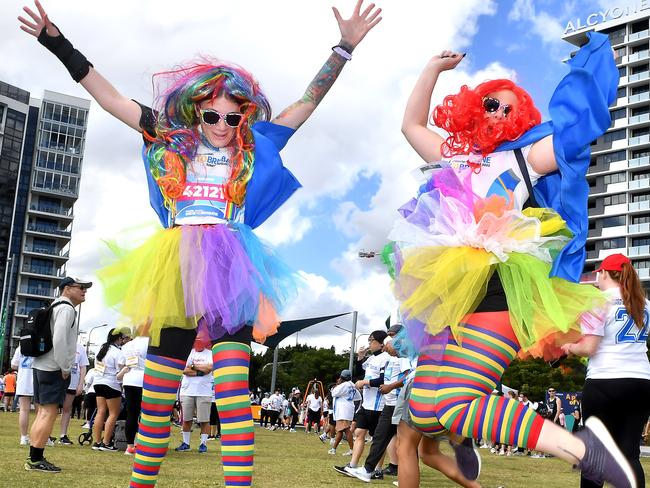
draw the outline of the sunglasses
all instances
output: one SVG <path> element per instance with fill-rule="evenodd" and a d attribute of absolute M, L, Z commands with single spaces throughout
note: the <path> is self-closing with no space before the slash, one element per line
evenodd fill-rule
<path fill-rule="evenodd" d="M 232 128 L 236 128 L 240 125 L 243 118 L 243 114 L 236 112 L 232 112 L 225 114 L 219 112 L 211 109 L 200 110 L 200 114 L 202 121 L 206 124 L 211 125 L 215 125 L 219 123 L 219 121 L 223 119 L 226 125 Z"/>
<path fill-rule="evenodd" d="M 483 100 L 483 106 L 484 110 L 488 113 L 494 113 L 498 112 L 500 108 L 502 108 L 504 117 L 507 117 L 512 110 L 511 106 L 506 104 L 502 106 L 500 100 L 493 98 L 489 97 L 485 97 Z"/>

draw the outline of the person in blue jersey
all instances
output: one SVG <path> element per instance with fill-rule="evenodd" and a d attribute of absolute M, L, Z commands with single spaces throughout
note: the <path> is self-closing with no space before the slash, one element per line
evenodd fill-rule
<path fill-rule="evenodd" d="M 118 250 L 116 262 L 97 272 L 104 287 L 106 301 L 150 337 L 144 381 L 142 411 L 145 421 L 140 421 L 131 487 L 154 485 L 169 442 L 169 417 L 187 357 L 197 334 L 213 343 L 215 398 L 222 422 L 222 456 L 226 486 L 249 486 L 252 482 L 254 439 L 248 384 L 251 338 L 261 341 L 276 331 L 282 306 L 295 294 L 298 278 L 252 230 L 265 222 L 301 185 L 284 165 L 279 153 L 295 132 L 310 117 L 338 77 L 356 47 L 381 20 L 381 9 L 358 0 L 349 19 L 344 19 L 336 8 L 332 8 L 342 37 L 303 95 L 272 119 L 269 101 L 251 73 L 236 65 L 219 61 L 199 61 L 153 76 L 157 94 L 152 109 L 121 94 L 53 24 L 37 0 L 36 11 L 25 7 L 25 17 L 19 17 L 22 29 L 33 36 L 62 62 L 71 74 L 106 111 L 144 136 L 143 157 L 149 185 L 149 199 L 164 228 L 134 250 Z"/>

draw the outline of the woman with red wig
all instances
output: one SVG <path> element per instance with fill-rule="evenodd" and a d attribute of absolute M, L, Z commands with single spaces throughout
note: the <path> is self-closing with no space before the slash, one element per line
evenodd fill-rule
<path fill-rule="evenodd" d="M 427 178 L 417 196 L 400 209 L 401 216 L 391 232 L 394 286 L 409 337 L 419 357 L 409 405 L 412 427 L 430 435 L 450 433 L 467 439 L 454 447 L 459 468 L 467 479 L 476 479 L 481 468 L 471 438 L 479 438 L 545 452 L 579 466 L 584 476 L 597 482 L 605 480 L 620 488 L 635 486 L 633 472 L 602 423 L 593 417 L 576 437 L 512 399 L 491 394 L 509 363 L 519 354 L 550 358 L 562 354 L 560 346 L 578 337 L 581 323 L 596 323 L 605 300 L 600 291 L 577 283 L 582 270 L 587 224 L 587 185 L 585 176 L 589 163 L 589 146 L 611 123 L 608 107 L 616 98 L 618 75 L 607 36 L 588 33 L 589 40 L 569 63 L 570 73 L 559 83 L 548 108 L 553 121 L 541 124 L 541 117 L 527 92 L 509 80 L 490 80 L 471 89 L 464 85 L 458 94 L 447 96 L 432 114 L 434 124 L 448 133 L 445 138 L 428 127 L 430 100 L 439 75 L 458 66 L 465 55 L 447 50 L 429 60 L 407 103 L 402 130 L 408 141 L 427 164 L 420 169 Z M 416 475 L 400 468 L 400 487 L 415 486 Z"/>
<path fill-rule="evenodd" d="M 335 7 L 333 11 L 342 37 L 302 96 L 271 120 L 271 105 L 251 73 L 231 63 L 202 61 L 154 76 L 158 92 L 152 109 L 121 94 L 51 22 L 38 0 L 34 1 L 38 11 L 23 8 L 28 17 L 19 17 L 22 29 L 33 36 L 63 63 L 70 73 L 106 111 L 144 136 L 143 156 L 148 181 L 150 202 L 164 227 L 135 249 L 117 252 L 116 262 L 99 271 L 107 302 L 135 324 L 143 324 L 144 333 L 150 337 L 145 369 L 142 406 L 130 487 L 154 486 L 170 440 L 170 415 L 189 353 L 196 336 L 212 341 L 215 396 L 222 427 L 221 444 L 225 486 L 251 486 L 253 470 L 254 434 L 248 386 L 251 338 L 262 341 L 277 330 L 280 309 L 295 292 L 297 277 L 252 230 L 267 220 L 301 185 L 283 164 L 279 153 L 297 129 L 310 117 L 338 77 L 354 49 L 382 18 L 373 3 L 363 9 L 363 0 L 358 0 L 351 17 L 345 20 Z M 25 469 L 52 472 L 61 470 L 42 458 L 42 446 L 32 446 Z"/>
<path fill-rule="evenodd" d="M 589 357 L 587 372 L 582 398 L 582 409 L 585 420 L 596 415 L 606 425 L 634 470 L 638 487 L 645 487 L 645 475 L 639 459 L 640 452 L 639 443 L 646 422 L 650 414 L 650 366 L 647 343 L 650 324 L 650 303 L 646 298 L 646 293 L 630 260 L 624 254 L 613 254 L 604 259 L 597 271 L 597 286 L 606 293 L 609 299 L 609 307 L 606 321 L 594 327 L 583 327 L 583 337 L 577 342 L 564 345 L 563 349 L 566 353 Z M 603 486 L 583 477 L 580 488 L 594 488 Z"/>

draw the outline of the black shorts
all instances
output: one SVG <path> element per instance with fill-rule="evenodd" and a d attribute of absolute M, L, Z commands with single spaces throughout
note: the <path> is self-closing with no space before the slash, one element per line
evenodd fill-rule
<path fill-rule="evenodd" d="M 355 416 L 356 423 L 357 423 L 356 427 L 359 429 L 364 429 L 368 430 L 371 436 L 373 436 L 381 414 L 381 411 L 366 410 L 362 406 L 357 412 Z"/>
<path fill-rule="evenodd" d="M 116 390 L 107 385 L 94 385 L 96 396 L 98 398 L 112 399 L 121 397 L 122 395 L 121 391 Z"/>
<path fill-rule="evenodd" d="M 336 421 L 334 419 L 333 414 L 329 414 L 328 417 L 329 426 L 330 425 L 334 426 L 336 425 Z"/>
<path fill-rule="evenodd" d="M 60 406 L 64 403 L 66 392 L 70 382 L 70 377 L 63 379 L 61 370 L 53 371 L 46 371 L 35 369 L 33 369 L 34 402 L 41 405 L 55 404 Z"/>

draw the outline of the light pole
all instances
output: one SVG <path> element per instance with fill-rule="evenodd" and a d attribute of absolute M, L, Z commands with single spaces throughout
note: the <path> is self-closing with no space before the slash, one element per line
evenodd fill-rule
<path fill-rule="evenodd" d="M 91 342 L 91 335 L 94 330 L 100 328 L 108 326 L 108 324 L 102 324 L 91 328 L 88 334 L 86 345 L 86 352 L 87 356 L 89 352 L 89 346 Z"/>
<path fill-rule="evenodd" d="M 334 324 L 334 327 L 344 331 L 352 334 L 351 338 L 351 348 L 349 358 L 349 366 L 348 368 L 352 373 L 353 369 L 354 359 L 354 355 L 356 352 L 357 343 L 359 338 L 363 336 L 370 335 L 369 333 L 365 333 L 359 334 L 355 336 L 352 331 L 344 328 Z M 356 330 L 356 316 L 357 312 L 352 312 L 356 315 L 353 318 L 354 321 L 353 326 L 354 324 L 353 330 L 357 331 Z"/>

